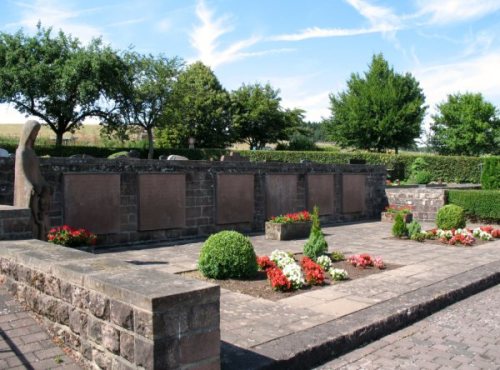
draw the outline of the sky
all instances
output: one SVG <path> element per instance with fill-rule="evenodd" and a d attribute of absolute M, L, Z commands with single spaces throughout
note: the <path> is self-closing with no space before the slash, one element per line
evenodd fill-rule
<path fill-rule="evenodd" d="M 301 108 L 305 110 L 307 120 L 316 121 L 329 117 L 329 95 L 344 91 L 351 73 L 365 73 L 374 53 L 382 53 L 398 73 L 411 73 L 423 88 L 428 108 L 427 126 L 436 104 L 444 101 L 449 93 L 480 92 L 489 101 L 500 108 L 500 0 L 212 0 L 0 0 L 0 32 L 13 33 L 22 28 L 26 33 L 33 33 L 38 22 L 73 35 L 85 43 L 95 37 L 100 37 L 114 48 L 122 50 L 133 47 L 136 52 L 182 58 L 188 63 L 199 60 L 210 66 L 226 89 L 235 90 L 243 84 L 268 83 L 281 91 L 282 105 L 288 108 Z M 0 105 L 0 123 L 22 123 L 26 118 L 7 105 Z"/>

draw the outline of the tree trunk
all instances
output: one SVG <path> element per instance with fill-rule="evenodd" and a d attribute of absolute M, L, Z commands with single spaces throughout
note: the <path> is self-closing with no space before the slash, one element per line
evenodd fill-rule
<path fill-rule="evenodd" d="M 398 152 L 398 147 L 395 147 L 395 153 L 397 156 Z"/>
<path fill-rule="evenodd" d="M 154 147 L 153 132 L 151 127 L 149 127 L 145 130 L 147 131 L 149 147 L 148 150 L 148 159 L 153 159 L 154 153 Z"/>
<path fill-rule="evenodd" d="M 60 131 L 56 132 L 56 144 L 55 142 L 56 147 L 62 147 L 63 139 L 64 132 L 58 132 Z"/>

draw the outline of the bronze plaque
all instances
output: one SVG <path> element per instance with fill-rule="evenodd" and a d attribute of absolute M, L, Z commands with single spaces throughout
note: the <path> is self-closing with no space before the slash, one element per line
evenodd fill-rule
<path fill-rule="evenodd" d="M 307 202 L 309 211 L 312 212 L 314 205 L 319 206 L 319 215 L 330 215 L 334 213 L 334 174 L 311 174 L 307 176 L 308 197 Z"/>
<path fill-rule="evenodd" d="M 343 213 L 363 213 L 365 210 L 365 191 L 366 193 L 365 184 L 366 176 L 361 174 L 343 174 L 342 179 L 342 186 L 343 191 L 342 200 L 342 207 Z"/>
<path fill-rule="evenodd" d="M 186 181 L 184 174 L 141 174 L 138 176 L 139 206 L 139 230 L 143 231 L 148 230 L 153 230 L 179 228 L 185 227 Z"/>
<path fill-rule="evenodd" d="M 282 175 L 266 175 L 265 182 L 266 204 L 266 218 L 269 219 L 270 217 L 292 212 L 296 211 L 295 206 L 297 197 L 298 175 L 292 175 L 284 174 Z"/>
<path fill-rule="evenodd" d="M 254 175 L 250 174 L 217 174 L 217 216 L 217 224 L 249 223 L 253 222 L 254 212 Z"/>
<path fill-rule="evenodd" d="M 92 232 L 100 234 L 115 233 L 120 232 L 120 174 L 68 174 L 64 174 L 64 221 L 67 225 L 78 228 L 85 228 Z"/>

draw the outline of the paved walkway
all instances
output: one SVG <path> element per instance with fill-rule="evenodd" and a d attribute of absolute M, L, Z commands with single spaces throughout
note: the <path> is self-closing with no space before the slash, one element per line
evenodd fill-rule
<path fill-rule="evenodd" d="M 343 369 L 347 370 L 364 369 L 368 370 L 373 369 L 425 369 L 434 370 L 457 369 L 461 370 L 470 369 L 500 369 L 500 316 L 497 308 L 500 307 L 500 286 L 496 286 L 453 305 L 417 323 L 362 348 L 352 352 L 326 364 L 318 369 L 325 370 Z"/>
<path fill-rule="evenodd" d="M 235 348 L 265 353 L 271 342 L 287 336 L 337 319 L 341 317 L 416 290 L 432 285 L 495 261 L 500 261 L 500 240 L 469 248 L 427 243 L 423 244 L 407 240 L 390 239 L 392 225 L 387 223 L 372 222 L 324 228 L 330 251 L 340 250 L 347 255 L 358 253 L 368 253 L 374 256 L 381 256 L 385 262 L 403 265 L 403 267 L 366 277 L 362 279 L 345 282 L 280 300 L 276 302 L 256 298 L 223 289 L 221 296 L 221 337 L 224 342 L 231 344 L 229 351 Z M 154 269 L 173 273 L 195 269 L 201 243 L 195 243 L 186 245 L 127 251 L 112 250 L 113 257 L 136 264 L 142 268 Z M 258 255 L 268 254 L 276 248 L 294 252 L 302 251 L 304 240 L 284 242 L 265 240 L 263 236 L 257 236 L 251 238 Z"/>
<path fill-rule="evenodd" d="M 422 289 L 427 289 L 448 279 L 453 280 L 467 272 L 500 260 L 500 240 L 468 248 L 390 239 L 391 224 L 377 222 L 323 228 L 331 251 L 340 249 L 344 254 L 365 253 L 381 257 L 387 262 L 404 266 L 357 280 L 344 282 L 273 302 L 222 289 L 221 294 L 221 313 L 222 361 L 225 368 L 252 368 L 248 362 L 248 354 L 260 356 L 256 361 L 273 354 L 282 343 L 292 337 L 299 340 L 293 344 L 302 348 L 310 343 L 311 336 L 301 338 L 302 333 L 310 333 L 352 316 L 345 316 L 359 311 L 364 315 L 373 308 L 377 309 L 384 303 Z M 0 323 L 2 331 L 0 342 L 0 369 L 10 368 L 78 368 L 57 346 L 51 343 L 46 333 L 21 309 L 0 289 Z M 195 269 L 202 242 L 175 246 L 159 246 L 147 249 L 112 249 L 96 256 L 96 258 L 111 257 L 132 263 L 141 268 L 158 270 L 174 273 Z M 276 248 L 294 252 L 302 251 L 305 240 L 282 242 L 265 240 L 263 236 L 256 236 L 251 238 L 258 255 L 270 254 Z M 498 301 L 485 301 L 483 312 L 492 307 L 492 315 L 497 311 Z M 483 326 L 498 328 L 498 321 L 496 327 L 492 324 Z M 496 335 L 494 345 L 499 345 Z M 385 344 L 383 339 L 376 343 Z M 452 340 L 452 333 L 447 339 Z"/>
<path fill-rule="evenodd" d="M 72 369 L 76 370 L 81 368 L 77 365 L 55 344 L 51 340 L 45 329 L 37 323 L 31 315 L 19 305 L 6 290 L 4 286 L 0 284 L 0 369 L 53 369 L 68 370 Z"/>

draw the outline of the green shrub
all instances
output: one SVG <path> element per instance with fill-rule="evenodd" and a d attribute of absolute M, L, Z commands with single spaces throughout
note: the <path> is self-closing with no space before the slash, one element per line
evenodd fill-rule
<path fill-rule="evenodd" d="M 404 219 L 403 215 L 401 213 L 397 213 L 395 217 L 395 220 L 392 228 L 392 232 L 393 236 L 400 238 L 408 235 L 408 233 Z"/>
<path fill-rule="evenodd" d="M 345 258 L 344 254 L 340 251 L 333 251 L 330 256 L 332 261 L 335 262 L 341 261 L 345 260 Z"/>
<path fill-rule="evenodd" d="M 326 253 L 328 248 L 328 245 L 321 230 L 319 218 L 319 210 L 317 206 L 313 207 L 313 212 L 311 216 L 312 221 L 312 225 L 310 235 L 308 240 L 304 246 L 303 252 L 305 256 L 315 260 L 318 257 Z"/>
<path fill-rule="evenodd" d="M 411 235 L 410 239 L 415 241 L 422 242 L 426 239 L 427 239 L 427 233 L 423 232 L 418 232 L 412 235 Z"/>
<path fill-rule="evenodd" d="M 407 230 L 407 234 L 411 237 L 410 238 L 417 234 L 419 234 L 421 231 L 421 226 L 417 221 L 413 220 L 413 221 L 406 225 Z"/>
<path fill-rule="evenodd" d="M 482 159 L 482 164 L 481 183 L 482 189 L 486 190 L 493 189 L 500 189 L 500 157 L 486 157 Z"/>
<path fill-rule="evenodd" d="M 246 278 L 254 276 L 257 270 L 256 256 L 252 245 L 249 239 L 243 235 L 235 231 L 224 231 L 211 235 L 205 242 L 201 250 L 198 266 L 203 275 L 207 277 L 216 279 L 239 278 Z"/>
<path fill-rule="evenodd" d="M 437 213 L 436 218 L 436 223 L 438 228 L 447 230 L 455 228 L 461 228 L 465 227 L 466 222 L 464 209 L 461 207 L 453 204 L 449 204 L 440 208 Z"/>
<path fill-rule="evenodd" d="M 500 221 L 500 190 L 447 190 L 447 202 L 462 207 L 469 218 L 480 220 L 497 222 Z"/>
<path fill-rule="evenodd" d="M 415 173 L 412 178 L 416 184 L 427 184 L 431 182 L 432 180 L 432 175 L 429 171 L 425 170 L 422 170 Z"/>

